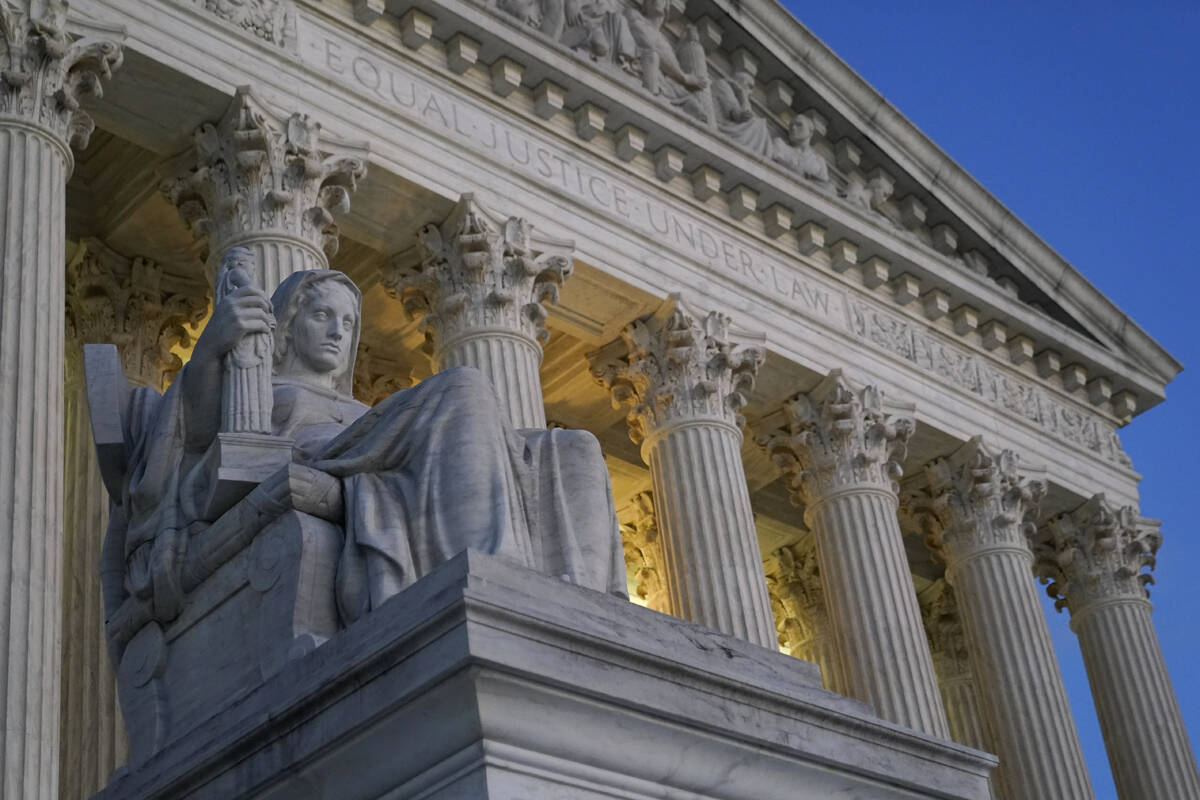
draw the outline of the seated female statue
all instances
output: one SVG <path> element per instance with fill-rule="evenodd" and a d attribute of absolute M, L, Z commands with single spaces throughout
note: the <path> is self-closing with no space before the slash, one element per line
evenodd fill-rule
<path fill-rule="evenodd" d="M 477 369 L 460 367 L 442 372 L 369 408 L 350 396 L 360 325 L 361 296 L 353 282 L 340 271 L 312 270 L 290 275 L 270 297 L 254 285 L 243 285 L 220 299 L 182 374 L 162 398 L 143 398 L 135 415 L 133 457 L 125 508 L 129 523 L 124 543 L 130 589 L 146 584 L 153 540 L 164 532 L 204 529 L 201 498 L 207 482 L 204 460 L 219 432 L 224 359 L 246 337 L 270 333 L 273 343 L 273 434 L 293 440 L 293 460 L 306 466 L 310 484 L 286 490 L 332 495 L 346 536 L 338 567 L 337 600 L 344 623 L 349 623 L 466 548 L 485 551 L 595 590 L 625 594 L 624 566 L 607 473 L 596 439 L 587 432 L 558 430 L 516 433 L 503 416 L 490 383 Z M 247 259 L 250 252 L 234 250 L 226 258 Z"/>

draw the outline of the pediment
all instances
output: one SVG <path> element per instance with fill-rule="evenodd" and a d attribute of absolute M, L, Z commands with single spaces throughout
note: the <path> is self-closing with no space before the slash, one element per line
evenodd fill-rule
<path fill-rule="evenodd" d="M 774 0 L 597 0 L 498 0 L 485 6 L 463 0 L 437 0 L 418 7 L 389 0 L 388 4 L 348 2 L 359 24 L 390 23 L 410 50 L 434 39 L 443 42 L 447 69 L 463 75 L 485 69 L 495 94 L 530 90 L 536 115 L 548 120 L 570 119 L 580 140 L 609 141 L 618 162 L 652 161 L 658 178 L 673 189 L 688 185 L 695 200 L 726 210 L 729 224 L 793 246 L 804 257 L 878 294 L 888 292 L 917 319 L 963 338 L 965 346 L 986 351 L 1118 423 L 1159 402 L 1180 365 L 1094 286 L 1024 225 Z"/>

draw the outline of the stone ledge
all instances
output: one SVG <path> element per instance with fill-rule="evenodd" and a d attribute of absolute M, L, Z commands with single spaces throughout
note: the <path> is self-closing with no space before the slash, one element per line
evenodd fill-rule
<path fill-rule="evenodd" d="M 986 798 L 993 757 L 878 720 L 862 704 L 821 690 L 815 666 L 607 596 L 561 583 L 476 552 L 462 554 L 163 750 L 135 772 L 120 775 L 97 799 L 337 797 L 341 800 L 382 797 L 577 798 L 677 796 L 722 798 L 825 797 L 837 791 L 869 790 L 871 797 Z"/>

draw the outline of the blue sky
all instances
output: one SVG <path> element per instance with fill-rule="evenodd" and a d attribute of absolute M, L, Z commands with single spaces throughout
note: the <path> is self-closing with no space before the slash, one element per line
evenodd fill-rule
<path fill-rule="evenodd" d="M 1162 0 L 1145 4 L 1051 0 L 883 2 L 804 3 L 784 0 L 803 23 L 1188 368 L 1168 388 L 1168 402 L 1137 418 L 1121 434 L 1142 480 L 1142 513 L 1163 519 L 1164 540 L 1152 596 L 1156 624 L 1194 746 L 1200 738 L 1200 638 L 1200 581 L 1192 577 L 1200 560 L 1197 526 L 1200 470 L 1200 342 L 1195 323 L 1200 293 L 1195 237 L 1200 231 L 1200 3 Z M 1065 617 L 1046 608 L 1098 799 L 1116 799 L 1077 643 Z"/>

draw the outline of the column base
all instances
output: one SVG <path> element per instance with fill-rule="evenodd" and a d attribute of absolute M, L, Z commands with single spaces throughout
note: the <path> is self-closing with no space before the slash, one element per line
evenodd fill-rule
<path fill-rule="evenodd" d="M 469 551 L 449 562 L 314 651 L 299 658 L 130 772 L 116 779 L 97 800 L 332 797 L 349 800 L 383 797 L 586 800 L 679 797 L 759 800 L 764 797 L 821 798 L 832 796 L 986 798 L 995 758 L 882 721 L 859 703 L 822 690 L 814 665 Z"/>

